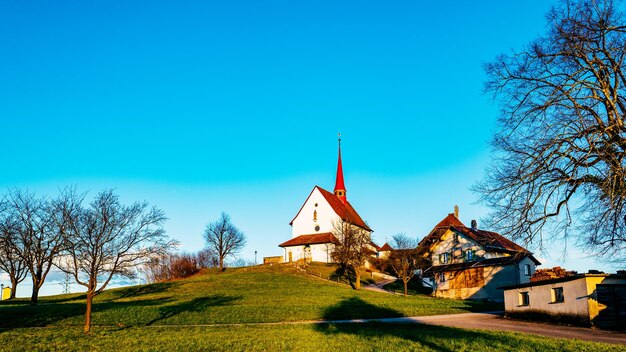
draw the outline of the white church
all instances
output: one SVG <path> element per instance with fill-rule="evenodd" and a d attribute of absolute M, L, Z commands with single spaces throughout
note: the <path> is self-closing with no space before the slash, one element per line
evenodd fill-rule
<path fill-rule="evenodd" d="M 309 262 L 313 261 L 328 263 L 332 262 L 331 254 L 338 240 L 334 234 L 336 224 L 340 221 L 345 221 L 364 230 L 371 239 L 371 229 L 347 200 L 342 167 L 341 150 L 341 139 L 339 139 L 339 149 L 336 181 L 334 192 L 330 192 L 318 186 L 315 186 L 298 212 L 291 222 L 292 230 L 292 238 L 278 246 L 284 248 L 284 262 L 304 261 Z M 380 247 L 371 243 L 375 250 L 380 252 Z"/>

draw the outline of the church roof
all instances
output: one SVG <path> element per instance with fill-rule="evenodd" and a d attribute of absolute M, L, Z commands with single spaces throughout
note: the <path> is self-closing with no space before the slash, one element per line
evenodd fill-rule
<path fill-rule="evenodd" d="M 332 193 L 316 185 L 313 190 L 307 199 L 308 200 L 315 189 L 318 189 L 325 199 L 329 204 L 333 210 L 342 220 L 364 229 L 368 231 L 373 231 L 369 227 L 347 200 L 345 204 L 339 197 Z M 303 205 L 294 218 L 289 224 L 293 226 L 293 222 L 297 217 L 306 203 L 306 200 Z"/>
<path fill-rule="evenodd" d="M 280 244 L 279 247 L 286 247 L 304 245 L 318 244 L 329 243 L 337 244 L 339 242 L 332 233 L 328 232 L 325 233 L 301 235 L 291 239 L 285 242 Z"/>

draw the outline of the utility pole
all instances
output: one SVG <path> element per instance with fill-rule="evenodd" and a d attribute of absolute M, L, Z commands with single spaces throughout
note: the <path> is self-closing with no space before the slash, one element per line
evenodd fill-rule
<path fill-rule="evenodd" d="M 70 293 L 70 275 L 69 273 L 65 273 L 65 277 L 64 282 L 60 283 L 61 286 L 62 284 L 63 290 L 62 294 L 66 294 Z"/>
<path fill-rule="evenodd" d="M 256 250 L 254 251 L 255 257 L 255 267 L 257 264 L 257 251 Z"/>

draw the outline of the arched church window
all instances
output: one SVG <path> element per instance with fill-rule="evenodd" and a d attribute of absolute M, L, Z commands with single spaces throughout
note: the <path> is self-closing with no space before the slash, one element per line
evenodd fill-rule
<path fill-rule="evenodd" d="M 317 212 L 318 211 L 314 210 L 313 217 L 313 221 L 317 221 Z"/>

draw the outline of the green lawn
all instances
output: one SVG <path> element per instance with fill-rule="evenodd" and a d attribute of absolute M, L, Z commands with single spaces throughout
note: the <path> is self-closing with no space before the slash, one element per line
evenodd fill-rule
<path fill-rule="evenodd" d="M 172 326 L 117 328 L 95 328 L 91 334 L 85 335 L 77 328 L 64 328 L 16 329 L 0 333 L 0 343 L 6 351 L 109 351 L 113 349 L 117 352 L 132 351 L 332 351 L 524 351 L 538 352 L 547 351 L 595 352 L 624 350 L 622 346 L 610 345 L 540 337 L 510 333 L 474 331 L 423 325 L 401 324 L 356 324 L 318 325 L 314 324 L 294 325 L 191 327 Z"/>
<path fill-rule="evenodd" d="M 93 325 L 106 325 L 142 326 L 151 325 L 246 323 L 333 319 L 391 317 L 440 314 L 499 309 L 500 305 L 432 298 L 422 295 L 403 297 L 362 290 L 356 291 L 345 285 L 318 279 L 305 274 L 296 273 L 292 267 L 258 267 L 243 269 L 232 269 L 222 273 L 212 272 L 184 280 L 109 290 L 95 298 L 93 310 Z M 13 318 L 0 320 L 0 327 L 67 326 L 83 324 L 84 296 L 75 294 L 49 297 L 42 297 L 38 306 L 30 306 L 27 300 L 18 300 L 0 304 L 0 314 Z"/>
<path fill-rule="evenodd" d="M 502 308 L 489 304 L 433 298 L 422 295 L 406 297 L 362 290 L 357 292 L 346 285 L 334 283 L 297 272 L 291 267 L 276 266 L 226 270 L 222 273 L 208 272 L 186 280 L 110 290 L 95 298 L 92 334 L 82 334 L 84 296 L 79 294 L 42 297 L 38 306 L 30 306 L 26 299 L 0 302 L 0 344 L 4 350 L 17 351 L 59 350 L 66 351 L 148 351 L 161 350 L 184 351 L 207 350 L 295 350 L 299 351 L 372 350 L 432 350 L 455 351 L 509 350 L 530 351 L 599 351 L 620 350 L 615 346 L 538 337 L 500 332 L 481 332 L 441 327 L 407 324 L 303 324 L 249 325 L 245 324 L 314 320 L 390 317 L 458 313 Z M 241 324 L 242 325 L 188 326 L 193 324 Z"/>

